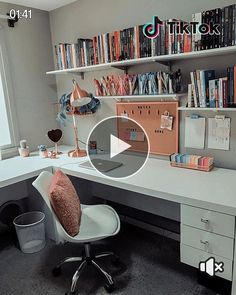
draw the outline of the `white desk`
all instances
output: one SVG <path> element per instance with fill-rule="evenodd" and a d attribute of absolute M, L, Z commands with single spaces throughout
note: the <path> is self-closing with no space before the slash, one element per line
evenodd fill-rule
<path fill-rule="evenodd" d="M 66 174 L 103 184 L 147 195 L 151 197 L 172 201 L 177 203 L 214 211 L 224 214 L 230 215 L 235 221 L 236 211 L 236 191 L 235 187 L 236 179 L 236 171 L 232 170 L 216 168 L 210 173 L 182 169 L 170 167 L 168 161 L 149 158 L 144 168 L 138 173 L 130 178 L 117 180 L 106 178 L 94 170 L 79 167 L 79 164 L 86 160 L 86 158 L 78 159 L 74 159 L 68 158 L 65 154 L 56 160 L 46 159 L 41 159 L 36 156 L 24 159 L 18 157 L 3 161 L 0 161 L 0 188 L 24 180 L 37 176 L 41 171 L 46 170 L 52 171 L 54 169 L 61 168 Z M 233 255 L 232 259 L 233 263 L 233 286 L 232 295 L 236 295 L 236 263 Z M 69 147 L 63 146 L 60 150 L 69 151 Z M 233 252 L 236 253 L 235 247 Z"/>

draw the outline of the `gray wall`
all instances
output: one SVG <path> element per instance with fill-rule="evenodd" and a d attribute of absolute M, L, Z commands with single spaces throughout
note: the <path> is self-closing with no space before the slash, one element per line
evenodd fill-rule
<path fill-rule="evenodd" d="M 217 0 L 213 1 L 207 0 L 190 1 L 180 0 L 151 0 L 147 1 L 137 0 L 101 0 L 97 1 L 87 0 L 81 0 L 56 10 L 50 12 L 50 19 L 53 45 L 63 42 L 76 42 L 78 37 L 92 37 L 99 34 L 140 24 L 150 21 L 154 14 L 163 19 L 172 18 L 180 18 L 186 20 L 190 20 L 192 13 L 223 6 L 234 3 L 236 1 L 222 0 Z M 225 151 L 207 150 L 202 151 L 198 150 L 185 149 L 183 145 L 184 139 L 184 121 L 185 113 L 181 114 L 180 148 L 181 152 L 205 154 L 215 156 L 215 161 L 218 166 L 236 169 L 236 133 L 234 130 L 236 126 L 236 116 L 233 112 L 225 114 L 232 118 L 232 126 L 231 147 L 230 151 Z M 181 67 L 184 77 L 185 84 L 190 83 L 189 75 L 189 71 L 196 69 L 212 68 L 217 70 L 219 76 L 225 74 L 227 66 L 236 64 L 236 55 L 229 55 L 231 56 L 186 61 L 175 64 L 176 68 Z M 115 114 L 115 102 L 111 99 L 103 99 L 101 110 L 92 116 L 77 118 L 79 130 L 80 139 L 86 141 L 89 132 L 94 124 L 103 118 Z M 58 98 L 64 93 L 69 93 L 72 87 L 71 78 L 77 78 L 82 87 L 94 93 L 93 80 L 94 77 L 99 78 L 105 74 L 121 72 L 113 69 L 110 71 L 86 73 L 84 82 L 80 80 L 79 76 L 73 75 L 69 75 L 57 76 Z M 157 64 L 152 65 L 135 67 L 129 72 L 142 72 L 161 69 Z M 71 122 L 66 126 L 64 139 L 66 143 L 73 144 L 73 133 L 70 128 Z M 207 117 L 214 117 L 215 113 L 206 112 L 202 114 Z"/>
<path fill-rule="evenodd" d="M 55 77 L 47 77 L 44 73 L 53 67 L 53 58 L 51 40 L 51 36 L 48 12 L 32 9 L 32 20 L 21 20 L 16 24 L 15 28 L 8 28 L 6 20 L 0 20 L 0 23 L 4 32 L 7 51 L 8 59 L 13 87 L 13 98 L 17 115 L 17 122 L 19 133 L 21 139 L 27 139 L 30 147 L 33 151 L 40 144 L 50 144 L 45 135 L 48 130 L 56 127 L 56 114 L 52 102 L 57 102 L 56 93 Z M 13 8 L 22 10 L 26 9 L 24 7 L 0 2 L 0 11 L 4 14 Z"/>

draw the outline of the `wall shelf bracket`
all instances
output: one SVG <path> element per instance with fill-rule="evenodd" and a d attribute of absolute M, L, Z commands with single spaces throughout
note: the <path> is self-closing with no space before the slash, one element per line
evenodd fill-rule
<path fill-rule="evenodd" d="M 158 61 L 156 60 L 155 62 L 165 66 L 168 67 L 170 72 L 172 71 L 173 63 L 174 62 L 168 61 Z"/>
<path fill-rule="evenodd" d="M 128 74 L 129 67 L 127 66 L 117 66 L 115 65 L 111 67 L 118 69 L 119 69 L 123 71 L 124 71 L 125 74 Z"/>
<path fill-rule="evenodd" d="M 85 78 L 85 73 L 83 72 L 72 72 L 68 74 L 71 74 L 76 75 L 81 77 L 82 80 L 86 79 Z"/>

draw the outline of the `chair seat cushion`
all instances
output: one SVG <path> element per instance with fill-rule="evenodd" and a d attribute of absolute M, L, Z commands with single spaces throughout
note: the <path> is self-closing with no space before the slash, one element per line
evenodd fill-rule
<path fill-rule="evenodd" d="M 79 197 L 73 185 L 68 177 L 61 170 L 57 170 L 52 179 L 50 187 L 49 194 L 50 202 L 54 210 L 57 217 L 67 233 L 71 236 L 75 236 L 79 233 L 81 216 L 81 207 Z"/>
<path fill-rule="evenodd" d="M 99 239 L 105 237 L 112 236 L 116 232 L 119 225 L 119 220 L 117 215 L 111 207 L 104 205 L 94 205 L 83 208 L 82 212 L 83 212 L 81 219 L 80 231 L 78 235 L 73 238 L 81 240 L 86 239 L 94 240 Z"/>

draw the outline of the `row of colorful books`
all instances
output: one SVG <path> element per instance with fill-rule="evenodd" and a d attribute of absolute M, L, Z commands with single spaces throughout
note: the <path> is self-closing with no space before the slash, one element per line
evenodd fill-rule
<path fill-rule="evenodd" d="M 191 79 L 191 83 L 188 87 L 188 107 L 200 107 L 221 108 L 225 108 L 236 107 L 236 66 L 227 68 L 227 76 L 220 78 L 215 78 L 215 70 L 197 70 L 190 73 Z"/>
<path fill-rule="evenodd" d="M 214 162 L 214 158 L 212 157 L 203 156 L 191 155 L 176 153 L 177 154 L 172 154 L 170 157 L 170 162 L 172 166 L 177 167 L 192 169 L 200 170 L 205 171 L 209 171 L 213 168 Z"/>
<path fill-rule="evenodd" d="M 144 74 L 132 75 L 124 74 L 126 75 L 111 75 L 102 77 L 100 80 L 94 79 L 94 83 L 96 96 L 109 96 L 142 95 L 151 95 L 172 94 L 177 93 L 181 91 L 181 73 L 182 72 L 178 71 L 172 74 L 163 72 L 145 73 Z"/>
<path fill-rule="evenodd" d="M 197 31 L 193 33 L 193 27 L 191 27 L 190 34 L 185 33 L 183 34 L 179 33 L 180 23 L 189 24 L 180 20 L 172 19 L 163 22 L 163 25 L 159 26 L 160 30 L 159 34 L 156 38 L 152 39 L 146 37 L 143 32 L 144 25 L 141 25 L 119 31 L 102 34 L 90 39 L 78 39 L 77 44 L 60 44 L 55 46 L 55 50 L 57 58 L 57 65 L 58 69 L 64 69 L 87 66 L 124 60 L 163 55 L 170 54 L 175 54 L 215 48 L 236 45 L 236 5 L 231 5 L 221 9 L 220 8 L 193 14 L 192 19 L 193 22 L 198 22 L 197 29 L 202 24 L 219 24 L 220 35 L 207 33 L 208 34 L 202 34 Z M 177 26 L 174 26 L 174 34 L 170 33 L 170 22 L 174 22 Z"/>
<path fill-rule="evenodd" d="M 58 69 L 66 69 L 113 62 L 132 59 L 178 53 L 189 52 L 191 51 L 191 35 L 184 34 L 174 35 L 169 34 L 168 29 L 167 21 L 165 21 L 163 26 L 161 26 L 159 35 L 153 39 L 147 38 L 143 33 L 143 29 L 144 25 L 137 26 L 120 31 L 116 31 L 111 33 L 107 33 L 97 36 L 92 39 L 78 39 L 78 43 L 74 44 L 60 44 L 55 46 L 55 51 Z M 172 19 L 168 21 L 173 21 Z"/>
<path fill-rule="evenodd" d="M 227 6 L 223 8 L 218 8 L 206 11 L 200 13 L 196 13 L 192 15 L 192 21 L 201 24 L 206 24 L 210 25 L 210 23 L 215 24 L 219 24 L 220 35 L 214 34 L 201 34 L 199 33 L 192 36 L 192 50 L 194 51 L 210 49 L 229 46 L 232 46 L 236 44 L 236 4 L 232 4 L 234 5 Z"/>

